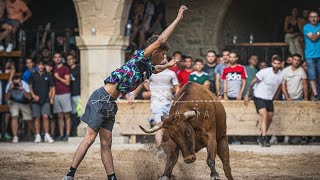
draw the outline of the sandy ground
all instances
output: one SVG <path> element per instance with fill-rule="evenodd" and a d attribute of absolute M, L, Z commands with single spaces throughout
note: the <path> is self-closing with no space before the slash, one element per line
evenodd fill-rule
<path fill-rule="evenodd" d="M 320 179 L 320 145 L 295 146 L 281 145 L 275 145 L 270 148 L 264 148 L 254 145 L 231 145 L 230 149 L 232 173 L 235 179 L 316 179 Z M 54 180 L 59 179 L 66 174 L 67 170 L 72 159 L 72 154 L 78 146 L 76 144 L 64 143 L 45 144 L 21 143 L 17 144 L 7 143 L 0 143 L 0 180 L 16 179 L 20 180 L 39 179 Z M 136 144 L 138 145 L 117 145 L 113 146 L 113 152 L 117 176 L 122 180 L 149 180 L 156 179 L 161 175 L 166 161 L 155 158 L 155 151 L 152 145 Z M 185 164 L 180 158 L 174 169 L 174 179 L 184 180 L 205 179 L 209 179 L 209 169 L 206 164 L 206 154 L 204 150 L 197 154 L 197 161 L 192 164 Z M 77 169 L 76 179 L 106 179 L 105 171 L 100 160 L 99 145 L 93 145 L 80 167 Z M 223 172 L 220 160 L 216 160 L 217 171 L 222 179 L 226 179 Z"/>

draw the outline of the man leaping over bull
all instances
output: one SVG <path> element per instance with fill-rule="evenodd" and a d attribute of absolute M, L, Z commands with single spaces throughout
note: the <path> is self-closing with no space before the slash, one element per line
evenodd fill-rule
<path fill-rule="evenodd" d="M 85 112 L 80 119 L 88 124 L 86 135 L 76 151 L 68 173 L 62 180 L 73 180 L 75 175 L 76 170 L 86 154 L 87 151 L 93 143 L 98 133 L 100 134 L 101 152 L 101 158 L 108 176 L 108 180 L 117 180 L 114 170 L 111 150 L 112 138 L 112 131 L 115 120 L 115 115 L 117 111 L 117 106 L 115 101 L 119 96 L 121 94 L 126 94 L 134 90 L 140 84 L 150 77 L 152 73 L 158 73 L 174 65 L 178 61 L 176 60 L 171 61 L 168 63 L 163 63 L 164 55 L 168 51 L 169 47 L 167 40 L 183 17 L 184 11 L 188 9 L 187 7 L 182 5 L 175 20 L 158 36 L 153 36 L 147 40 L 147 48 L 144 50 L 137 50 L 134 54 L 130 61 L 129 61 L 121 67 L 112 72 L 110 76 L 104 81 L 105 85 L 92 93 L 86 105 Z"/>

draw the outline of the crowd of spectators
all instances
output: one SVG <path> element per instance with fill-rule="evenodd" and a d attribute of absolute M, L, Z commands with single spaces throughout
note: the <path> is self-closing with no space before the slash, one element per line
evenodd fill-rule
<path fill-rule="evenodd" d="M 45 26 L 39 25 L 38 29 L 31 31 L 23 28 L 23 23 L 31 17 L 32 13 L 24 1 L 20 0 L 0 0 L 0 51 L 5 51 L 9 53 L 14 50 L 20 51 L 18 38 L 16 37 L 22 29 L 27 32 L 27 37 L 25 57 L 22 61 L 17 61 L 12 58 L 2 59 L 2 64 L 1 73 L 8 74 L 8 79 L 0 81 L 0 85 L 5 87 L 4 93 L 0 87 L 0 104 L 9 106 L 9 112 L 2 115 L 3 121 L 1 127 L 0 139 L 15 142 L 19 142 L 19 136 L 24 140 L 39 143 L 43 141 L 51 143 L 55 141 L 67 141 L 69 136 L 77 136 L 77 127 L 80 123 L 78 114 L 80 105 L 80 79 L 79 52 L 75 41 L 75 37 L 78 33 L 78 29 L 66 28 L 61 31 L 53 30 L 49 22 Z"/>

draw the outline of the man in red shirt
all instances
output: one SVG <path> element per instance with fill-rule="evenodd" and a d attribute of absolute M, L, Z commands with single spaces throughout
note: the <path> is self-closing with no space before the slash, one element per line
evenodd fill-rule
<path fill-rule="evenodd" d="M 232 52 L 229 54 L 229 58 L 230 66 L 225 68 L 223 71 L 222 75 L 222 79 L 224 82 L 224 99 L 227 100 L 240 100 L 242 99 L 242 95 L 245 88 L 247 75 L 246 71 L 244 67 L 245 66 L 239 65 L 237 63 L 238 57 L 236 52 Z"/>
<path fill-rule="evenodd" d="M 178 76 L 181 72 L 183 69 L 181 62 L 179 62 L 177 63 L 169 69 L 173 71 L 174 71 L 177 77 L 178 77 Z M 180 61 L 182 60 L 182 53 L 179 51 L 175 51 L 173 54 L 172 59 L 176 59 Z"/>
<path fill-rule="evenodd" d="M 193 72 L 192 63 L 192 57 L 188 56 L 187 55 L 184 59 L 184 61 L 185 69 L 181 71 L 179 75 L 178 74 L 178 79 L 180 84 L 180 88 L 181 87 L 188 82 L 189 78 L 189 75 Z"/>
<path fill-rule="evenodd" d="M 53 60 L 55 64 L 55 68 L 53 70 L 54 82 L 56 91 L 56 95 L 54 99 L 53 112 L 57 114 L 58 115 L 59 127 L 59 131 L 60 135 L 55 139 L 58 141 L 68 141 L 68 138 L 70 134 L 71 128 L 71 122 L 70 113 L 72 110 L 71 101 L 70 80 L 70 69 L 66 66 L 62 64 L 62 57 L 61 53 L 56 52 L 53 57 Z M 64 133 L 64 129 L 67 129 L 65 135 Z M 65 123 L 66 124 L 66 128 L 65 127 Z"/>

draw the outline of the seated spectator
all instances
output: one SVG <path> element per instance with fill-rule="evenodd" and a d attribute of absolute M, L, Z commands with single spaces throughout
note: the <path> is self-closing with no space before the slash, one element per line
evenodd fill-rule
<path fill-rule="evenodd" d="M 130 43 L 136 46 L 134 42 L 134 41 L 138 35 L 139 39 L 138 49 L 142 49 L 144 45 L 145 41 L 145 36 L 146 32 L 150 29 L 150 23 L 151 19 L 154 14 L 154 7 L 153 3 L 149 0 L 145 0 L 143 1 L 138 1 L 137 4 L 134 5 L 133 24 L 133 30 L 132 34 L 130 38 Z"/>
<path fill-rule="evenodd" d="M 229 66 L 229 57 L 230 51 L 228 50 L 223 50 L 222 54 L 222 58 L 223 62 L 217 66 L 214 73 L 215 73 L 215 84 L 217 92 L 217 95 L 219 99 L 222 99 L 223 93 L 223 80 L 221 78 L 222 74 L 224 69 Z"/>
<path fill-rule="evenodd" d="M 80 99 L 80 67 L 77 63 L 76 59 L 75 58 L 72 54 L 69 54 L 67 57 L 67 64 L 69 65 L 70 69 L 70 78 L 71 84 L 70 82 L 71 98 L 71 103 L 72 107 L 71 116 L 71 120 L 72 124 L 71 129 L 71 134 L 69 134 L 73 137 L 77 136 L 77 128 L 80 123 L 80 119 L 78 117 L 77 111 L 77 107 L 79 103 Z"/>
<path fill-rule="evenodd" d="M 320 100 L 320 96 L 318 93 L 317 81 L 320 79 L 320 39 L 319 41 L 320 34 L 320 30 L 319 15 L 317 11 L 310 11 L 309 16 L 309 23 L 304 26 L 303 30 L 305 42 L 305 54 L 306 60 L 308 67 L 308 77 L 310 81 L 313 93 L 313 96 L 311 96 L 311 99 L 316 101 Z"/>
<path fill-rule="evenodd" d="M 247 75 L 244 66 L 240 65 L 237 64 L 238 57 L 236 52 L 230 52 L 229 57 L 230 66 L 226 67 L 223 71 L 221 78 L 223 80 L 224 84 L 223 83 L 224 91 L 224 99 L 227 100 L 240 100 L 242 99 L 242 95 L 244 91 L 246 85 L 246 81 Z"/>
<path fill-rule="evenodd" d="M 189 78 L 189 75 L 193 72 L 192 65 L 192 57 L 188 56 L 186 56 L 183 61 L 185 68 L 185 69 L 181 71 L 181 72 L 178 76 L 179 84 L 180 82 L 180 87 L 181 87 L 188 82 Z"/>
<path fill-rule="evenodd" d="M 24 72 L 22 76 L 22 80 L 28 83 L 29 81 L 29 77 L 30 79 L 31 74 L 39 70 L 38 69 L 38 68 L 34 66 L 34 63 L 32 58 L 27 58 L 26 61 L 26 70 Z"/>
<path fill-rule="evenodd" d="M 10 42 L 7 47 L 6 50 L 7 53 L 10 53 L 13 49 L 13 42 L 16 38 L 16 33 L 19 27 L 32 16 L 32 14 L 30 10 L 27 6 L 24 1 L 20 0 L 6 0 L 7 15 L 8 19 L 7 22 L 11 27 L 12 25 L 13 30 L 11 34 L 11 37 Z"/>
<path fill-rule="evenodd" d="M 11 130 L 13 135 L 13 139 L 12 142 L 16 143 L 19 141 L 18 136 L 18 126 L 19 128 L 18 119 L 19 113 L 21 110 L 23 120 L 27 121 L 27 125 L 29 130 L 31 130 L 27 133 L 30 133 L 33 128 L 33 124 L 32 119 L 30 105 L 31 96 L 29 87 L 27 83 L 21 80 L 20 76 L 17 75 L 13 76 L 12 81 L 7 84 L 5 93 L 6 91 L 5 97 L 8 102 L 9 107 L 12 119 L 11 120 Z M 27 135 L 31 136 L 31 133 Z"/>
<path fill-rule="evenodd" d="M 175 65 L 170 68 L 170 70 L 174 71 L 177 77 L 183 69 L 181 59 L 182 61 L 182 53 L 179 51 L 175 51 L 173 54 L 172 59 L 176 59 L 180 61 L 179 62 L 175 64 Z"/>
<path fill-rule="evenodd" d="M 40 60 L 37 64 L 38 71 L 33 72 L 29 80 L 29 84 L 30 90 L 33 100 L 32 105 L 31 103 L 32 113 L 32 117 L 34 118 L 35 128 L 35 138 L 34 142 L 39 144 L 42 140 L 42 139 L 40 135 L 40 119 L 42 118 L 43 122 L 42 124 L 45 135 L 44 137 L 44 141 L 49 143 L 53 143 L 54 141 L 50 135 L 49 132 L 49 117 L 51 113 L 50 106 L 49 102 L 51 101 L 52 102 L 54 97 L 51 95 L 53 95 L 54 87 L 53 79 L 51 74 L 45 71 L 44 63 Z"/>
<path fill-rule="evenodd" d="M 303 100 L 307 101 L 308 99 L 308 89 L 307 76 L 305 72 L 301 66 L 300 65 L 301 59 L 301 55 L 297 54 L 294 54 L 293 57 L 292 65 L 286 67 L 283 71 L 284 80 L 282 84 L 282 92 L 284 93 L 286 101 L 299 100 Z"/>
<path fill-rule="evenodd" d="M 260 63 L 259 61 L 258 69 L 260 70 L 268 67 L 266 62 L 265 61 L 261 61 Z"/>
<path fill-rule="evenodd" d="M 202 59 L 196 59 L 194 62 L 194 70 L 189 76 L 189 81 L 198 83 L 199 84 L 204 85 L 205 88 L 210 89 L 209 74 L 203 71 L 202 71 L 204 66 L 203 61 Z"/>
<path fill-rule="evenodd" d="M 252 55 L 249 60 L 249 65 L 245 66 L 245 68 L 247 75 L 246 84 L 245 89 L 243 93 L 243 97 L 244 97 L 249 89 L 250 83 L 253 79 L 254 77 L 255 79 L 256 74 L 258 71 L 257 64 L 258 66 L 258 56 L 254 55 Z M 249 98 L 251 99 L 253 94 L 249 94 Z"/>
<path fill-rule="evenodd" d="M 5 11 L 6 7 L 5 2 L 4 0 L 0 0 L 0 30 L 1 28 L 0 37 L 0 52 L 6 49 L 4 47 L 2 44 L 2 40 L 6 38 L 12 31 L 12 27 L 6 22 L 5 15 Z"/>
<path fill-rule="evenodd" d="M 211 92 L 216 93 L 215 80 L 215 76 L 214 72 L 217 65 L 216 63 L 217 59 L 217 55 L 215 51 L 211 50 L 207 52 L 207 57 L 206 55 L 207 61 L 207 62 L 204 66 L 203 71 L 207 73 L 208 73 L 210 85 L 210 88 Z"/>
<path fill-rule="evenodd" d="M 165 18 L 166 12 L 165 13 L 166 6 L 165 8 L 165 3 L 164 3 L 160 0 L 156 0 L 154 1 L 155 5 L 155 11 L 153 16 L 151 20 L 151 27 L 148 31 L 148 33 L 156 34 L 160 34 L 167 26 L 166 21 L 166 16 Z"/>
<path fill-rule="evenodd" d="M 300 19 L 298 16 L 298 10 L 297 8 L 293 8 L 291 14 L 291 16 L 287 16 L 285 19 L 284 29 L 285 33 L 285 42 L 289 44 L 289 52 L 292 54 L 298 53 L 299 54 L 303 54 L 303 50 L 300 43 L 299 38 L 300 40 L 300 35 L 301 31 L 299 29 L 299 23 Z"/>

